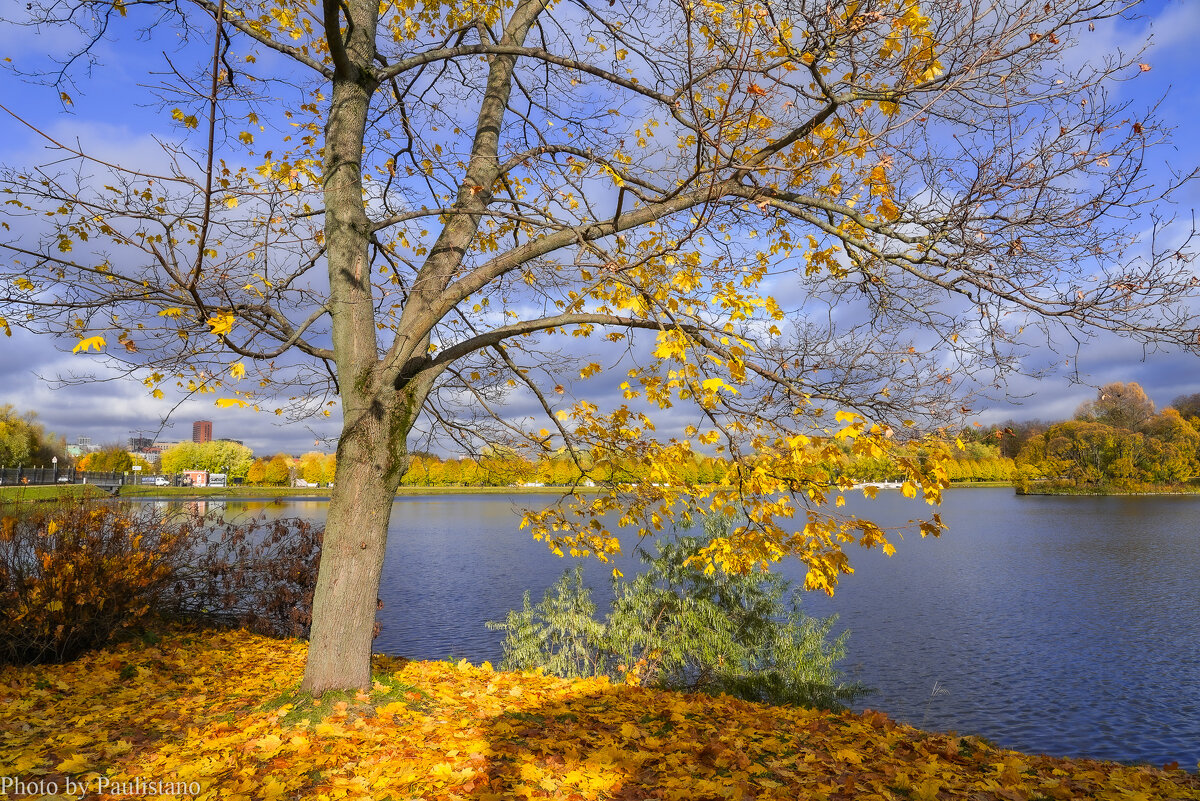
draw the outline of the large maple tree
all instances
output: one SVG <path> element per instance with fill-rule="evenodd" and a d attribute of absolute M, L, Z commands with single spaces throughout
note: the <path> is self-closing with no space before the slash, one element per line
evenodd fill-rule
<path fill-rule="evenodd" d="M 1078 39 L 1137 5 L 1120 0 L 979 0 L 515 1 L 498 3 L 372 0 L 32 0 L 17 22 L 77 28 L 83 38 L 55 75 L 63 93 L 106 36 L 180 37 L 149 88 L 179 131 L 143 164 L 108 162 L 83 145 L 44 136 L 50 158 L 4 171 L 6 208 L 1 323 L 70 338 L 161 392 L 172 385 L 285 414 L 341 413 L 338 466 L 316 595 L 305 688 L 365 687 L 389 517 L 415 432 L 442 433 L 475 452 L 508 447 L 565 448 L 586 476 L 614 480 L 613 455 L 641 461 L 654 479 L 527 515 L 534 532 L 560 551 L 613 553 L 617 519 L 651 532 L 687 510 L 740 508 L 747 522 L 707 551 L 710 563 L 738 570 L 792 555 L 808 563 L 808 587 L 829 590 L 848 569 L 845 544 L 890 547 L 883 529 L 824 506 L 835 483 L 824 465 L 842 449 L 878 456 L 910 424 L 948 409 L 968 371 L 1012 367 L 1012 346 L 1037 325 L 1100 329 L 1194 348 L 1193 281 L 1179 233 L 1167 227 L 1151 246 L 1135 247 L 1165 189 L 1144 182 L 1146 155 L 1164 136 L 1152 118 L 1109 100 L 1104 87 L 1141 69 L 1118 52 L 1079 59 Z M 735 458 L 735 472 L 717 489 L 672 481 L 672 464 L 698 448 L 720 448 Z M 935 500 L 944 476 L 934 463 L 900 460 L 906 492 Z M 606 405 L 587 382 L 605 361 L 620 363 L 620 397 Z M 655 411 L 670 409 L 671 429 L 656 435 Z"/>

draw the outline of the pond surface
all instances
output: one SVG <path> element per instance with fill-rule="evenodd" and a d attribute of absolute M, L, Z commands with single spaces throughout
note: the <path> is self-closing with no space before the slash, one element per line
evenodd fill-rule
<path fill-rule="evenodd" d="M 852 552 L 855 574 L 844 579 L 833 599 L 810 593 L 803 600 L 809 615 L 839 614 L 838 629 L 851 629 L 843 673 L 876 689 L 862 704 L 921 727 L 982 735 L 1000 745 L 1038 753 L 1179 764 L 1195 770 L 1200 751 L 1200 497 L 1083 498 L 1015 496 L 1009 488 L 948 491 L 941 512 L 950 529 L 938 540 L 909 536 L 890 559 L 877 552 Z M 546 503 L 538 496 L 440 495 L 404 497 L 396 500 L 381 596 L 384 604 L 378 650 L 421 659 L 462 658 L 499 663 L 501 633 L 488 630 L 484 621 L 500 619 L 530 590 L 534 600 L 573 563 L 555 557 L 518 527 L 520 505 Z M 883 491 L 875 502 L 850 499 L 849 509 L 882 523 L 900 524 L 927 511 L 926 506 Z M 324 520 L 325 502 L 289 499 L 280 504 L 228 503 L 228 513 L 258 511 Z M 606 597 L 610 567 L 592 562 L 585 571 L 599 601 Z M 638 562 L 625 556 L 619 564 L 629 575 Z M 802 571 L 790 564 L 782 572 L 797 580 Z"/>

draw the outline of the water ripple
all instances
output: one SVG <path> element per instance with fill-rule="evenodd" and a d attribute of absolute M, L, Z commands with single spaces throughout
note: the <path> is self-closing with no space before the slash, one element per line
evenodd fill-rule
<path fill-rule="evenodd" d="M 1200 563 L 1200 498 L 1021 498 L 1004 489 L 949 491 L 941 513 L 951 528 L 938 540 L 907 539 L 890 560 L 875 552 L 851 554 L 857 572 L 842 583 L 834 599 L 815 594 L 804 598 L 809 614 L 840 614 L 839 627 L 851 629 L 844 673 L 876 689 L 862 704 L 914 725 L 981 735 L 1000 745 L 1037 753 L 1195 766 L 1200 759 Z M 385 605 L 378 649 L 424 659 L 500 660 L 500 635 L 483 624 L 520 605 L 525 589 L 536 598 L 569 566 L 517 529 L 517 506 L 531 499 L 488 496 L 401 498 L 395 505 L 381 597 Z M 894 525 L 921 513 L 892 492 L 871 503 L 852 501 L 851 510 Z M 606 603 L 609 568 L 591 562 L 586 573 L 600 603 Z M 629 575 L 637 564 L 626 557 L 622 567 Z M 799 579 L 799 569 L 791 564 L 783 572 Z M 303 513 L 324 516 L 309 503 Z"/>

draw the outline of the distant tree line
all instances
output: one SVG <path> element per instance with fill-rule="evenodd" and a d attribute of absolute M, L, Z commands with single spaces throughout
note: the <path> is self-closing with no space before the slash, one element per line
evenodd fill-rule
<path fill-rule="evenodd" d="M 142 456 L 128 452 L 122 447 L 118 445 L 109 445 L 101 449 L 84 455 L 74 462 L 75 470 L 91 472 L 128 472 L 137 467 L 146 472 L 153 472 L 155 468 L 151 461 Z"/>
<path fill-rule="evenodd" d="M 585 454 L 578 463 L 565 453 L 551 454 L 534 461 L 516 454 L 490 455 L 460 458 L 445 458 L 429 453 L 415 453 L 401 483 L 405 486 L 508 486 L 524 484 L 565 485 L 581 484 L 587 480 L 629 482 L 646 480 L 645 469 L 634 459 L 600 458 Z M 674 480 L 680 483 L 710 484 L 723 482 L 731 466 L 725 459 L 696 453 L 691 459 L 685 459 L 676 466 Z"/>
<path fill-rule="evenodd" d="M 290 486 L 297 478 L 314 485 L 327 485 L 335 480 L 335 457 L 331 454 L 308 452 L 297 458 L 285 453 L 278 453 L 270 457 L 255 457 L 251 448 L 229 441 L 215 441 L 206 443 L 183 442 L 164 451 L 161 457 L 162 470 L 166 473 L 177 473 L 186 470 L 201 470 L 226 474 L 233 482 L 262 486 Z"/>
<path fill-rule="evenodd" d="M 160 456 L 160 466 L 163 473 L 173 474 L 189 470 L 202 470 L 215 473 L 224 473 L 231 477 L 241 478 L 245 477 L 254 459 L 251 449 L 238 443 L 226 440 L 217 440 L 203 443 L 198 443 L 187 441 L 178 443 L 164 450 Z"/>
<path fill-rule="evenodd" d="M 970 428 L 954 433 L 930 437 L 899 446 L 894 457 L 918 460 L 940 459 L 945 467 L 947 479 L 953 483 L 1010 482 L 1015 469 L 1014 459 L 1002 451 L 999 429 Z M 856 482 L 878 482 L 896 478 L 899 474 L 894 459 L 852 458 L 848 452 L 842 462 L 834 467 L 833 474 L 845 476 Z"/>
<path fill-rule="evenodd" d="M 279 453 L 268 459 L 258 458 L 251 463 L 245 475 L 245 483 L 254 485 L 273 486 L 287 485 L 298 479 L 314 485 L 327 485 L 335 481 L 336 463 L 334 455 L 308 451 L 297 460 L 286 454 Z"/>

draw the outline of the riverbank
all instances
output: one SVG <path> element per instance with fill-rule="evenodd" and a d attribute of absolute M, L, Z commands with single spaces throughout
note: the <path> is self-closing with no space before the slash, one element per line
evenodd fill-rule
<path fill-rule="evenodd" d="M 298 497 L 329 498 L 330 488 L 301 488 L 241 485 L 225 487 L 161 487 L 150 485 L 126 485 L 119 488 L 117 495 L 121 497 L 241 498 L 289 498 Z M 109 493 L 92 485 L 76 484 L 0 487 L 0 504 L 7 503 L 110 497 Z M 519 494 L 542 495 L 562 495 L 572 489 L 564 486 L 525 486 L 477 487 L 465 486 L 417 486 L 399 487 L 397 497 L 428 495 L 504 495 Z M 1013 486 L 1007 482 L 959 482 L 950 484 L 949 489 L 991 488 Z M 587 493 L 603 491 L 598 487 L 578 487 L 575 491 Z"/>
<path fill-rule="evenodd" d="M 239 498 L 243 499 L 282 498 L 314 498 L 329 499 L 330 488 L 300 488 L 257 486 L 208 487 L 160 487 L 149 485 L 126 485 L 119 488 L 117 497 L 134 498 Z M 110 493 L 93 485 L 81 484 L 60 484 L 0 487 L 0 504 L 81 499 L 96 499 L 112 497 Z M 523 494 L 560 495 L 569 489 L 564 487 L 479 487 L 454 486 L 450 487 L 400 487 L 396 497 L 419 495 L 500 495 Z M 579 488 L 585 492 L 595 492 L 596 488 Z"/>
<path fill-rule="evenodd" d="M 332 491 L 328 488 L 298 488 L 242 485 L 221 488 L 207 487 L 164 487 L 128 485 L 121 487 L 119 495 L 123 497 L 151 496 L 160 497 L 229 497 L 240 498 L 287 497 L 311 497 L 328 498 Z M 484 495 L 536 494 L 560 495 L 570 490 L 570 487 L 552 486 L 531 487 L 527 486 L 505 487 L 440 486 L 436 487 L 400 487 L 396 492 L 397 497 L 416 495 L 459 495 L 463 494 Z M 598 488 L 582 487 L 578 491 L 595 492 Z"/>
<path fill-rule="evenodd" d="M 314 705 L 293 693 L 303 669 L 306 644 L 231 632 L 177 632 L 90 655 L 68 665 L 0 669 L 0 776 L 13 796 L 94 791 L 189 795 L 197 799 L 362 798 L 430 798 L 484 801 L 517 798 L 625 799 L 1001 799 L 1200 799 L 1200 777 L 1182 770 L 1030 755 L 995 748 L 978 738 L 926 732 L 892 722 L 880 713 L 838 714 L 763 706 L 724 697 L 689 696 L 594 680 L 563 680 L 542 675 L 493 672 L 490 666 L 377 659 L 373 690 Z"/>
<path fill-rule="evenodd" d="M 126 485 L 119 488 L 118 497 L 239 498 L 247 499 L 276 498 L 329 498 L 330 488 L 301 488 L 258 486 L 206 487 L 160 487 L 148 485 Z M 1010 482 L 991 481 L 987 482 L 952 482 L 947 490 L 1013 488 L 1016 494 L 1026 496 L 1129 496 L 1200 495 L 1200 486 L 1173 486 L 1151 487 L 1134 491 L 1090 486 L 1085 487 L 1038 485 L 1020 486 Z M 91 485 L 52 485 L 0 487 L 0 504 L 68 499 L 94 499 L 111 497 L 109 493 Z M 397 497 L 432 495 L 507 495 L 518 494 L 541 495 L 562 495 L 572 489 L 564 486 L 516 486 L 494 487 L 452 486 L 421 487 L 410 486 L 398 488 Z M 586 493 L 603 491 L 597 487 L 579 487 L 576 491 Z"/>
<path fill-rule="evenodd" d="M 1200 495 L 1200 485 L 1147 485 L 1134 489 L 1121 488 L 1099 485 L 1084 485 L 1080 486 L 1063 482 L 1028 482 L 1016 485 L 1016 494 L 1024 496 L 1072 496 L 1105 497 L 1159 496 L 1178 495 Z"/>

